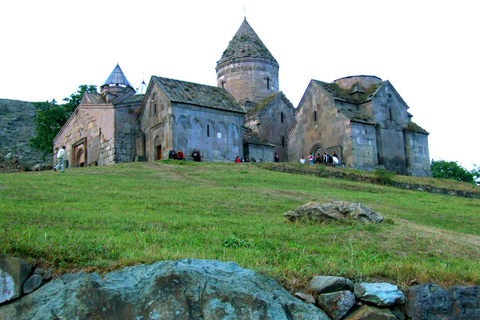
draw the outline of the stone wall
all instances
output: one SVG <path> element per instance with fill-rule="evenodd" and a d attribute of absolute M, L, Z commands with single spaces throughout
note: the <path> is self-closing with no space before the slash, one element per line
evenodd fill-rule
<path fill-rule="evenodd" d="M 54 140 L 54 148 L 60 147 L 66 145 L 66 153 L 65 158 L 69 164 L 75 163 L 74 154 L 74 147 L 79 143 L 83 143 L 87 146 L 84 152 L 86 155 L 84 165 L 90 165 L 97 162 L 100 165 L 106 165 L 114 163 L 114 158 L 110 156 L 106 155 L 106 149 L 110 150 L 114 148 L 115 135 L 114 126 L 114 112 L 113 105 L 107 105 L 100 106 L 80 106 L 72 115 Z"/>
<path fill-rule="evenodd" d="M 233 95 L 237 101 L 241 101 L 245 99 L 259 103 L 271 94 L 279 91 L 278 69 L 278 65 L 270 60 L 258 58 L 241 58 L 227 64 L 218 69 L 217 74 L 217 86 L 225 89 Z"/>
<path fill-rule="evenodd" d="M 287 142 L 288 134 L 295 122 L 295 110 L 288 99 L 280 92 L 273 98 L 271 102 L 256 112 L 249 112 L 245 117 L 245 126 L 249 127 L 254 133 L 258 134 L 260 139 L 274 145 L 275 146 L 273 152 L 278 154 L 280 161 L 288 161 Z M 274 160 L 268 159 L 269 162 Z"/>
<path fill-rule="evenodd" d="M 175 120 L 173 136 L 173 144 L 174 148 L 184 150 L 187 159 L 191 159 L 190 156 L 194 148 L 200 151 L 202 157 L 202 161 L 234 161 L 237 156 L 243 157 L 243 148 L 241 132 L 244 114 L 182 104 L 176 104 L 172 107 L 172 111 L 175 116 Z"/>
<path fill-rule="evenodd" d="M 274 160 L 274 147 L 273 145 L 265 144 L 260 144 L 248 143 L 248 148 L 246 144 L 244 146 L 245 158 L 247 158 L 249 162 L 250 161 L 258 160 L 261 162 L 273 162 Z"/>
<path fill-rule="evenodd" d="M 19 161 L 18 157 L 10 156 L 6 157 L 2 155 L 0 155 L 0 173 L 11 173 L 22 172 L 24 171 L 24 167 Z"/>
<path fill-rule="evenodd" d="M 403 100 L 399 96 L 389 82 L 387 81 L 380 90 L 376 93 L 373 101 L 366 108 L 367 114 L 369 114 L 377 125 L 377 130 L 376 135 L 377 139 L 378 159 L 378 164 L 383 165 L 390 171 L 399 173 L 406 174 L 406 159 L 403 132 L 408 126 L 408 107 Z"/>
<path fill-rule="evenodd" d="M 385 184 L 385 182 L 376 177 L 360 175 L 339 170 L 334 171 L 320 170 L 312 170 L 290 167 L 284 164 L 272 165 L 265 168 L 279 172 L 289 173 L 293 174 L 312 175 L 320 177 L 342 179 L 353 181 L 358 181 L 372 183 Z M 462 190 L 455 190 L 435 187 L 430 185 L 416 184 L 395 181 L 393 180 L 388 184 L 391 186 L 403 189 L 439 194 L 448 195 L 466 198 L 480 199 L 480 192 L 473 192 Z"/>
<path fill-rule="evenodd" d="M 168 151 L 173 147 L 173 138 L 171 134 L 168 134 L 173 131 L 172 112 L 170 101 L 163 91 L 155 83 L 145 96 L 142 110 L 138 117 L 140 124 L 140 128 L 144 135 L 144 137 L 138 137 L 137 141 L 144 139 L 144 144 L 143 148 L 145 152 L 144 159 L 147 161 L 156 161 L 159 157 L 157 150 L 157 146 L 162 146 L 161 158 L 168 158 Z"/>
<path fill-rule="evenodd" d="M 116 131 L 115 136 L 115 162 L 118 163 L 134 161 L 136 153 L 136 147 L 135 134 L 140 128 L 139 122 L 133 108 L 127 106 L 121 107 L 115 106 L 115 127 Z"/>
<path fill-rule="evenodd" d="M 480 318 L 480 286 L 443 288 L 434 284 L 425 284 L 409 287 L 404 294 L 396 285 L 388 283 L 353 282 L 348 278 L 319 275 L 313 278 L 305 289 L 294 294 L 298 300 L 272 279 L 258 274 L 251 270 L 240 268 L 236 263 L 207 260 L 186 259 L 177 261 L 161 261 L 151 265 L 139 265 L 108 273 L 101 276 L 95 273 L 66 274 L 52 281 L 52 271 L 34 267 L 16 258 L 0 259 L 0 315 L 6 319 L 48 319 L 67 318 L 84 319 L 88 318 L 137 319 L 283 319 L 354 320 L 363 319 L 455 319 L 468 320 Z"/>
<path fill-rule="evenodd" d="M 405 148 L 407 164 L 407 171 L 409 175 L 423 177 L 432 177 L 431 167 L 429 155 L 428 140 L 428 135 L 419 133 L 411 132 L 405 132 Z"/>
<path fill-rule="evenodd" d="M 145 135 L 145 152 L 147 161 L 153 161 L 159 158 L 159 151 L 161 146 L 161 159 L 168 159 L 168 152 L 172 147 L 177 153 L 181 148 L 187 159 L 191 160 L 192 149 L 197 149 L 200 153 L 203 161 L 232 161 L 238 156 L 242 158 L 243 154 L 241 130 L 244 114 L 199 106 L 180 103 L 172 103 L 158 86 L 154 85 L 147 94 L 143 110 L 139 117 L 142 131 Z M 139 135 L 137 141 L 141 139 Z"/>

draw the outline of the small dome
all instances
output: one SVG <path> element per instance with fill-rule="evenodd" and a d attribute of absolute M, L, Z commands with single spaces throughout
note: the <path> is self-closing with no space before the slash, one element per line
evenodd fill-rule
<path fill-rule="evenodd" d="M 118 64 L 116 66 L 110 75 L 101 87 L 102 88 L 105 86 L 120 86 L 129 87 L 133 89 L 133 87 L 129 82 L 124 74 Z"/>

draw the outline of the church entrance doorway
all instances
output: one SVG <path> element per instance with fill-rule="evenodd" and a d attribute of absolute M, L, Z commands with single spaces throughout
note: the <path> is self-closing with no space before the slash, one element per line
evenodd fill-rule
<path fill-rule="evenodd" d="M 87 142 L 86 138 L 83 138 L 78 141 L 72 145 L 73 152 L 72 157 L 72 166 L 75 167 L 84 167 L 86 163 L 87 159 L 86 150 L 86 146 Z"/>
<path fill-rule="evenodd" d="M 157 155 L 156 160 L 161 160 L 162 158 L 162 147 L 163 146 L 159 145 L 157 147 Z"/>
<path fill-rule="evenodd" d="M 310 153 L 313 154 L 314 158 L 315 158 L 318 153 L 320 156 L 321 157 L 325 151 L 323 147 L 319 144 L 316 144 L 310 149 Z"/>

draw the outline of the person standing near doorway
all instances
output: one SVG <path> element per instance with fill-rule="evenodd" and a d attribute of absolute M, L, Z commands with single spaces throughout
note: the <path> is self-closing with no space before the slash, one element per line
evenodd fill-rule
<path fill-rule="evenodd" d="M 63 146 L 58 150 L 57 155 L 57 163 L 55 167 L 54 166 L 55 173 L 59 168 L 61 169 L 60 173 L 65 173 L 64 166 L 65 147 L 66 146 Z"/>

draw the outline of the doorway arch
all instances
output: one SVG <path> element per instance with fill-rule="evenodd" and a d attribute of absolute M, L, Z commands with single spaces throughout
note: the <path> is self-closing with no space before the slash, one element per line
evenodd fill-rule
<path fill-rule="evenodd" d="M 310 149 L 310 154 L 313 154 L 314 156 L 314 157 L 318 154 L 320 154 L 321 157 L 325 151 L 325 150 L 321 144 L 317 143 L 318 144 L 314 144 Z"/>
<path fill-rule="evenodd" d="M 154 159 L 156 160 L 160 160 L 163 158 L 162 153 L 162 147 L 161 140 L 159 136 L 156 136 L 154 140 Z"/>

